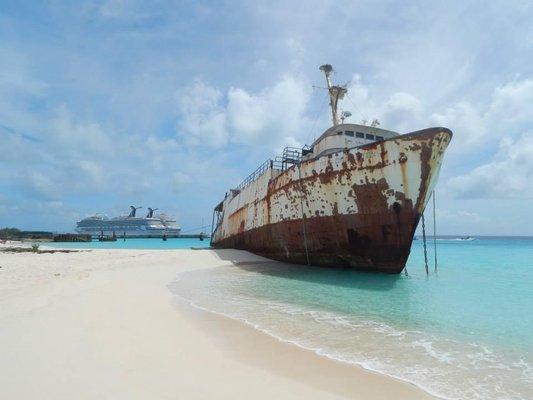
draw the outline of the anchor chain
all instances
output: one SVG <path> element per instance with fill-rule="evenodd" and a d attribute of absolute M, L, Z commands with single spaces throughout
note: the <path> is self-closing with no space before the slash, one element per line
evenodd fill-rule
<path fill-rule="evenodd" d="M 423 241 L 424 257 L 425 261 L 425 265 L 426 275 L 428 275 L 429 274 L 428 269 L 428 262 L 427 251 L 426 240 L 425 223 L 424 214 L 422 214 L 422 225 Z"/>

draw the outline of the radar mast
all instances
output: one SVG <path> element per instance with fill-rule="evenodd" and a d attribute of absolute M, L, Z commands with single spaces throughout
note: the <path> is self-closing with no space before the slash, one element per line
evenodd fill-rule
<path fill-rule="evenodd" d="M 347 92 L 346 86 L 333 85 L 331 81 L 331 74 L 333 71 L 333 67 L 329 64 L 325 64 L 319 67 L 319 69 L 324 72 L 325 76 L 330 99 L 330 104 L 332 116 L 332 120 L 333 126 L 339 125 L 341 122 L 337 112 L 338 106 L 338 101 L 342 99 Z"/>

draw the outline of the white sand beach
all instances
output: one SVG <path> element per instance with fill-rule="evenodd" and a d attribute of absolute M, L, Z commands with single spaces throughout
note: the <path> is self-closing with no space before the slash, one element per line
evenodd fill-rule
<path fill-rule="evenodd" d="M 179 303 L 167 287 L 179 273 L 188 270 L 230 265 L 232 261 L 257 261 L 257 256 L 244 252 L 228 250 L 216 253 L 209 250 L 92 250 L 68 253 L 41 254 L 33 253 L 0 253 L 0 399 L 224 399 L 228 398 L 281 399 L 428 399 L 432 397 L 412 385 L 350 365 L 345 365 L 279 341 L 244 324 Z"/>

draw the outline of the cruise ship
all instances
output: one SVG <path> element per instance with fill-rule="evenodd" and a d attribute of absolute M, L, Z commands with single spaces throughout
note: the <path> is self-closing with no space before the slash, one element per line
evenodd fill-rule
<path fill-rule="evenodd" d="M 347 93 L 347 87 L 335 85 L 331 82 L 332 66 L 328 64 L 319 67 L 325 75 L 331 110 L 332 124 L 312 145 L 301 148 L 285 148 L 281 157 L 268 160 L 236 187 L 231 188 L 214 210 L 212 244 L 216 248 L 233 248 L 247 250 L 266 257 L 298 264 L 310 264 L 329 267 L 347 267 L 396 274 L 403 270 L 409 254 L 415 231 L 437 182 L 445 151 L 452 137 L 452 131 L 443 127 L 434 127 L 403 134 L 378 127 L 379 122 L 356 124 L 344 122 L 351 114 L 346 111 L 338 113 L 338 103 Z"/>
<path fill-rule="evenodd" d="M 131 212 L 126 216 L 122 216 L 111 218 L 99 214 L 85 218 L 77 223 L 76 231 L 81 234 L 88 234 L 92 236 L 110 236 L 114 235 L 120 237 L 167 237 L 178 236 L 181 231 L 175 220 L 164 214 L 154 215 L 157 208 L 148 208 L 148 214 L 144 217 L 137 217 L 137 210 L 143 207 L 130 206 Z"/>

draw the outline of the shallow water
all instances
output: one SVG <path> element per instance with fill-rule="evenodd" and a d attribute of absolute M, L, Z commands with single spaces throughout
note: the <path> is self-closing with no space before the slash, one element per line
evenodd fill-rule
<path fill-rule="evenodd" d="M 478 238 L 474 241 L 438 240 L 439 270 L 426 277 L 423 265 L 422 241 L 415 241 L 408 264 L 408 275 L 393 276 L 271 263 L 182 273 L 172 287 L 174 292 L 200 307 L 244 321 L 267 333 L 332 358 L 366 367 L 416 384 L 431 393 L 445 398 L 476 399 L 533 399 L 533 295 L 533 238 Z"/>
<path fill-rule="evenodd" d="M 165 242 L 160 238 L 139 239 L 135 238 L 126 238 L 126 240 L 118 239 L 114 242 L 99 242 L 98 240 L 94 240 L 91 242 L 70 242 L 46 243 L 42 245 L 44 246 L 56 248 L 61 248 L 90 249 L 187 249 L 193 247 L 210 247 L 210 239 L 208 238 L 201 241 L 196 238 L 168 238 Z"/>

